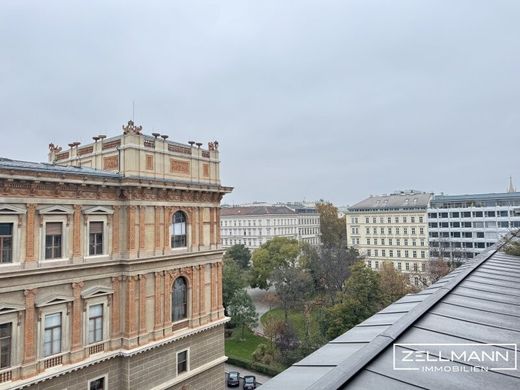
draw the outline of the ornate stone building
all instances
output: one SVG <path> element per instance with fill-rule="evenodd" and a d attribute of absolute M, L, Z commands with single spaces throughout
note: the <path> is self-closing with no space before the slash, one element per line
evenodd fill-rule
<path fill-rule="evenodd" d="M 190 141 L 189 146 L 168 141 L 165 135 L 144 136 L 140 128 L 129 122 L 119 137 L 96 136 L 92 144 L 81 146 L 76 141 L 65 150 L 51 144 L 48 164 L 0 159 L 0 390 L 21 388 L 34 389 L 100 390 L 113 389 L 219 389 L 224 387 L 224 324 L 226 320 L 222 307 L 222 269 L 219 230 L 220 200 L 232 188 L 220 186 L 218 142 L 210 143 L 207 150 Z"/>

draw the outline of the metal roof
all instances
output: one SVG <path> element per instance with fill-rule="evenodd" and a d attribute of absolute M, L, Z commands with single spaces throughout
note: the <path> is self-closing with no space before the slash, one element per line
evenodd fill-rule
<path fill-rule="evenodd" d="M 276 389 L 376 389 L 381 388 L 385 390 L 398 389 L 520 389 L 519 357 L 515 354 L 517 369 L 508 371 L 464 372 L 470 368 L 467 362 L 455 361 L 449 364 L 461 368 L 460 372 L 452 373 L 409 370 L 395 370 L 393 364 L 393 348 L 395 343 L 433 343 L 437 344 L 472 343 L 513 343 L 520 344 L 520 257 L 506 255 L 495 246 L 487 249 L 473 260 L 458 268 L 428 288 L 416 294 L 408 294 L 295 364 L 262 386 L 263 390 Z M 422 350 L 429 350 L 429 346 L 422 346 Z M 411 351 L 418 347 L 408 347 Z"/>
<path fill-rule="evenodd" d="M 372 196 L 348 208 L 348 211 L 381 210 L 421 209 L 426 209 L 429 203 L 432 194 L 428 193 L 414 192 L 402 192 L 393 194 L 376 196 Z"/>
<path fill-rule="evenodd" d="M 235 207 L 225 207 L 221 208 L 221 217 L 232 216 L 245 216 L 268 215 L 290 215 L 295 214 L 295 211 L 285 206 L 237 206 L 239 207 L 233 206 Z"/>
<path fill-rule="evenodd" d="M 9 169 L 44 172 L 53 173 L 74 174 L 108 177 L 111 178 L 118 178 L 122 177 L 120 174 L 86 167 L 64 166 L 56 165 L 48 163 L 41 163 L 24 161 L 7 159 L 8 158 L 0 158 L 0 169 Z"/>

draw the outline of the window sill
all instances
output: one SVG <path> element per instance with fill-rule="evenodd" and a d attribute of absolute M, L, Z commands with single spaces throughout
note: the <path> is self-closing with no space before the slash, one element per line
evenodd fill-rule
<path fill-rule="evenodd" d="M 84 259 L 85 261 L 92 260 L 106 260 L 110 259 L 110 255 L 106 254 L 102 254 L 104 255 L 97 255 L 85 256 Z"/>

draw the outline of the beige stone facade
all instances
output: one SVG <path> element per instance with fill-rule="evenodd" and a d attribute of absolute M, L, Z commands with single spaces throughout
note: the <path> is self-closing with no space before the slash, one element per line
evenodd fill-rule
<path fill-rule="evenodd" d="M 387 195 L 373 196 L 358 203 L 349 208 L 346 217 L 348 245 L 356 248 L 365 258 L 366 265 L 377 271 L 385 261 L 393 262 L 394 268 L 402 272 L 409 274 L 411 283 L 421 286 L 422 275 L 426 268 L 426 263 L 429 258 L 428 225 L 427 220 L 427 209 L 431 194 L 411 191 L 405 191 Z"/>
<path fill-rule="evenodd" d="M 207 150 L 197 145 L 180 145 L 159 137 L 143 136 L 140 128 L 128 123 L 121 136 L 108 139 L 95 137 L 95 143 L 81 147 L 74 143 L 67 152 L 51 144 L 50 165 L 0 159 L 0 342 L 4 347 L 0 369 L 0 390 L 18 388 L 41 389 L 111 389 L 224 388 L 224 339 L 223 326 L 226 321 L 222 306 L 222 265 L 218 222 L 222 196 L 232 188 L 220 186 L 218 143 L 210 143 Z"/>

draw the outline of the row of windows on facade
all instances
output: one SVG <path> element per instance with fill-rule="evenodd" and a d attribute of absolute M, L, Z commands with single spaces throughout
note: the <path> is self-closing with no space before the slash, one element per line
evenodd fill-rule
<path fill-rule="evenodd" d="M 402 241 L 398 237 L 397 239 L 389 238 L 366 238 L 366 245 L 397 246 L 401 246 L 402 242 L 404 247 L 410 246 L 410 241 L 412 246 L 417 246 L 419 241 L 419 246 L 423 247 L 427 245 L 425 239 L 421 239 L 418 241 L 415 239 L 403 239 Z M 355 244 L 360 245 L 360 240 L 358 237 L 354 243 Z"/>
<path fill-rule="evenodd" d="M 221 219 L 221 227 L 235 227 L 268 226 L 277 226 L 298 225 L 298 221 L 296 218 L 292 219 L 280 219 L 277 218 L 273 219 L 265 219 L 237 220 L 229 220 Z M 319 218 L 311 220 L 311 219 L 303 224 L 319 224 Z"/>
<path fill-rule="evenodd" d="M 265 232 L 260 228 L 245 228 L 241 229 L 221 229 L 222 235 L 234 235 L 253 236 L 271 235 L 271 228 L 265 228 Z M 273 228 L 272 233 L 273 235 L 284 234 L 297 234 L 297 228 Z"/>
<path fill-rule="evenodd" d="M 514 210 L 497 210 L 495 211 L 477 211 L 469 212 L 471 211 L 463 212 L 448 212 L 428 213 L 428 219 L 447 218 L 478 218 L 487 217 L 487 218 L 516 216 Z"/>
<path fill-rule="evenodd" d="M 64 344 L 64 321 L 70 320 L 64 312 L 58 312 L 45 314 L 43 318 L 43 328 L 42 359 L 62 353 Z M 87 344 L 93 344 L 100 343 L 106 340 L 105 318 L 106 312 L 104 303 L 91 305 L 88 308 L 88 315 L 86 320 Z M 175 280 L 172 289 L 172 322 L 181 321 L 187 319 L 188 309 L 188 293 L 187 284 L 185 278 L 180 277 Z M 13 346 L 13 322 L 7 322 L 5 323 L 0 323 L 0 369 L 10 368 L 12 364 Z"/>
<path fill-rule="evenodd" d="M 61 222 L 45 222 L 44 259 L 59 259 L 63 258 L 63 242 L 64 224 Z M 88 256 L 95 256 L 103 255 L 107 253 L 106 246 L 106 241 L 104 235 L 104 221 L 91 221 L 88 225 Z M 0 223 L 0 263 L 13 263 L 13 223 Z M 186 217 L 183 212 L 179 211 L 173 215 L 172 222 L 171 247 L 176 248 L 187 247 L 186 221 Z"/>
<path fill-rule="evenodd" d="M 396 223 L 394 224 L 403 223 L 416 223 L 417 220 L 419 223 L 423 223 L 424 218 L 421 216 L 415 217 L 417 216 L 394 216 L 382 217 L 376 218 L 378 217 L 365 217 L 365 223 L 368 224 L 372 223 L 373 224 L 379 223 L 380 224 L 389 223 L 387 224 Z M 351 224 L 359 224 L 359 217 L 351 217 Z"/>
<path fill-rule="evenodd" d="M 429 232 L 429 237 L 432 238 L 436 238 L 440 237 L 443 238 L 476 238 L 481 239 L 485 238 L 485 233 L 483 232 L 462 232 L 458 231 L 452 232 L 444 231 L 442 232 Z"/>
<path fill-rule="evenodd" d="M 222 246 L 230 246 L 234 245 L 241 244 L 245 245 L 249 247 L 258 247 L 267 242 L 268 241 L 266 238 L 252 239 L 234 239 L 222 238 Z M 313 245 L 318 245 L 320 241 L 319 237 L 310 237 L 308 238 L 301 238 L 303 241 Z"/>
<path fill-rule="evenodd" d="M 370 227 L 365 228 L 366 235 L 370 235 L 372 231 L 373 236 L 378 234 L 383 235 L 393 235 L 395 232 L 395 235 L 401 235 L 401 230 L 403 235 L 409 235 L 417 235 L 418 231 L 420 236 L 424 235 L 424 227 L 419 227 L 417 230 L 417 227 L 410 227 L 410 231 L 407 226 L 402 228 L 398 227 L 388 227 L 385 229 L 384 227 L 380 227 L 379 230 L 374 226 L 371 230 Z M 350 232 L 354 235 L 359 235 L 359 227 L 352 227 Z"/>
<path fill-rule="evenodd" d="M 479 252 L 474 253 L 472 252 L 468 252 L 457 250 L 452 251 L 448 250 L 444 250 L 442 251 L 430 251 L 431 255 L 431 257 L 439 258 L 440 257 L 446 258 L 461 259 L 470 259 L 475 257 Z"/>
<path fill-rule="evenodd" d="M 499 221 L 471 222 L 461 222 L 457 221 L 455 222 L 429 222 L 429 227 L 432 228 L 500 228 L 504 229 L 511 228 L 520 228 L 520 221 Z"/>
<path fill-rule="evenodd" d="M 419 270 L 419 264 L 417 263 L 413 263 L 405 262 L 405 270 L 408 271 L 412 270 L 416 272 L 420 271 Z M 378 269 L 380 268 L 380 261 L 378 260 L 368 260 L 367 263 L 371 268 Z M 394 266 L 397 270 L 402 271 L 402 262 L 393 262 Z M 426 264 L 421 262 L 420 269 L 421 273 L 426 271 Z M 384 259 L 381 263 L 381 265 L 384 261 Z M 412 266 L 409 265 L 412 264 Z"/>
<path fill-rule="evenodd" d="M 395 257 L 400 258 L 402 257 L 406 258 L 410 258 L 410 251 L 411 253 L 411 258 L 418 258 L 418 251 L 413 250 L 413 251 L 406 250 L 402 251 L 400 250 L 396 250 L 395 253 Z M 387 253 L 385 249 L 382 249 L 380 253 L 378 249 L 367 249 L 367 256 L 382 257 L 386 257 L 386 253 Z M 394 257 L 394 250 L 388 250 L 388 255 L 391 259 L 392 258 Z M 420 258 L 425 259 L 426 257 L 426 251 L 420 251 Z M 400 255 L 404 254 L 404 256 Z M 381 255 L 378 254 L 381 253 Z"/>
<path fill-rule="evenodd" d="M 447 241 L 432 241 L 429 245 L 433 248 L 440 248 L 438 247 L 447 248 L 474 248 L 483 249 L 490 246 L 494 245 L 494 242 L 461 242 L 453 241 L 455 242 Z"/>

